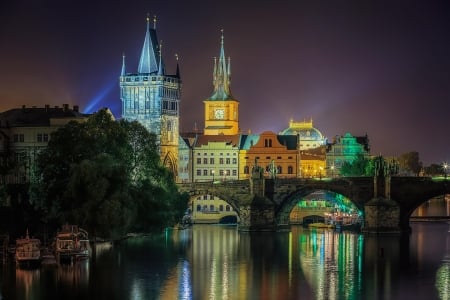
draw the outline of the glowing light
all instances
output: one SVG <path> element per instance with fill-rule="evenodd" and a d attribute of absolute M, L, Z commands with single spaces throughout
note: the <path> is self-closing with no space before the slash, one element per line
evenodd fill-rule
<path fill-rule="evenodd" d="M 91 99 L 85 109 L 86 114 L 87 113 L 92 113 L 103 107 L 99 107 L 99 105 L 106 96 L 111 92 L 116 83 L 115 79 L 114 81 L 110 81 L 108 85 L 103 88 L 93 99 Z"/>

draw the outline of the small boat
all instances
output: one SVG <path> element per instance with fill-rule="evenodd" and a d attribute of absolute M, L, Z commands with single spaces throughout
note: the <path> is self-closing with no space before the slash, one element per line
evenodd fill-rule
<path fill-rule="evenodd" d="M 81 228 L 76 225 L 69 225 L 67 224 L 63 226 L 61 231 L 57 233 L 56 238 L 56 243 L 55 247 L 56 257 L 58 263 L 72 263 L 81 260 L 88 259 L 90 255 L 90 251 L 88 235 L 87 231 Z"/>
<path fill-rule="evenodd" d="M 311 228 L 317 228 L 334 229 L 335 227 L 336 226 L 332 224 L 320 223 L 322 222 L 318 222 L 316 223 L 312 223 L 308 224 L 308 227 Z"/>
<path fill-rule="evenodd" d="M 30 238 L 27 230 L 25 238 L 16 239 L 15 256 L 16 263 L 18 267 L 35 267 L 40 265 L 42 257 L 41 256 L 41 243 L 39 239 L 34 238 Z"/>

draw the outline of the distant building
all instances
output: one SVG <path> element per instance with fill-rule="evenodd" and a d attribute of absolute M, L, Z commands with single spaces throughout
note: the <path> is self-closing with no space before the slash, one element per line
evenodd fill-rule
<path fill-rule="evenodd" d="M 300 162 L 299 166 L 301 177 L 308 178 L 321 178 L 326 176 L 326 154 L 327 146 L 324 145 L 319 147 L 300 151 Z"/>
<path fill-rule="evenodd" d="M 230 87 L 231 83 L 231 62 L 229 57 L 227 63 L 225 58 L 223 30 L 222 32 L 221 39 L 220 52 L 218 61 L 214 59 L 213 83 L 214 89 L 212 94 L 208 99 L 204 100 L 205 114 L 205 122 L 204 135 L 217 135 L 221 134 L 228 135 L 232 135 L 239 134 L 240 130 L 239 125 L 239 102 L 232 96 Z"/>
<path fill-rule="evenodd" d="M 299 159 L 298 155 L 297 146 L 298 141 L 296 135 L 278 135 L 273 132 L 267 131 L 257 135 L 242 135 L 241 150 L 239 155 L 240 161 L 240 170 L 239 179 L 245 179 L 250 177 L 252 173 L 252 168 L 256 165 L 265 169 L 265 173 L 267 177 L 289 178 L 296 178 L 298 175 L 297 169 Z"/>
<path fill-rule="evenodd" d="M 304 150 L 317 148 L 327 144 L 327 140 L 322 134 L 319 130 L 313 127 L 313 122 L 311 119 L 309 122 L 305 121 L 301 122 L 297 122 L 290 119 L 289 127 L 285 129 L 278 134 L 283 135 L 298 135 L 298 150 Z"/>
<path fill-rule="evenodd" d="M 156 134 L 162 162 L 168 168 L 176 175 L 178 170 L 179 122 L 179 105 L 181 93 L 181 83 L 178 62 L 176 68 L 176 73 L 172 75 L 167 74 L 162 56 L 161 45 L 158 45 L 158 39 L 156 33 L 156 20 L 154 20 L 154 28 L 150 28 L 149 21 L 147 17 L 147 28 L 138 68 L 137 73 L 126 73 L 125 57 L 124 55 L 120 80 L 120 96 L 122 103 L 122 118 L 131 121 L 136 120 L 151 132 Z"/>
<path fill-rule="evenodd" d="M 369 139 L 367 135 L 363 136 L 354 136 L 349 133 L 346 133 L 342 136 L 336 136 L 331 143 L 327 146 L 326 161 L 326 168 L 328 176 L 335 176 L 339 174 L 342 166 L 345 162 L 352 163 L 356 159 L 358 155 L 362 155 L 366 158 L 369 158 L 370 154 L 370 150 Z"/>
<path fill-rule="evenodd" d="M 80 113 L 77 105 L 70 108 L 68 104 L 63 104 L 62 108 L 58 106 L 53 107 L 47 106 L 39 108 L 34 106 L 11 109 L 4 112 L 0 113 L 0 161 L 3 172 L 0 176 L 1 183 L 8 184 L 22 184 L 30 182 L 30 178 L 37 153 L 47 147 L 52 132 L 72 121 L 84 122 L 90 116 L 86 114 Z"/>

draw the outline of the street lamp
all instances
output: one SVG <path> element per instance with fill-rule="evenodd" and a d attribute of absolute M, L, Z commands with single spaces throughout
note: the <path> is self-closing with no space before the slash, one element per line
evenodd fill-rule
<path fill-rule="evenodd" d="M 444 162 L 443 165 L 444 173 L 444 177 L 446 181 L 447 178 L 447 169 L 449 165 L 448 166 L 447 162 Z"/>
<path fill-rule="evenodd" d="M 334 168 L 335 168 L 334 164 L 332 165 L 331 166 L 331 177 L 334 178 Z"/>
<path fill-rule="evenodd" d="M 214 184 L 214 180 L 215 170 L 213 170 L 211 171 L 213 180 L 212 181 Z"/>

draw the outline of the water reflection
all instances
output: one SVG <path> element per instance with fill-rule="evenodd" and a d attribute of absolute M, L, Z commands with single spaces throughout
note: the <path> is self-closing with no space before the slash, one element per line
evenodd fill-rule
<path fill-rule="evenodd" d="M 17 297 L 23 299 L 32 299 L 35 292 L 35 290 L 39 289 L 40 277 L 40 271 L 37 269 L 32 270 L 22 269 L 17 268 L 15 274 L 16 272 L 16 285 Z"/>
<path fill-rule="evenodd" d="M 364 235 L 348 232 L 339 233 L 325 229 L 311 230 L 293 226 L 290 233 L 248 233 L 238 232 L 236 227 L 203 225 L 196 225 L 187 230 L 167 232 L 159 236 L 133 238 L 111 246 L 97 248 L 90 260 L 69 266 L 46 266 L 36 270 L 21 270 L 4 264 L 0 277 L 1 288 L 0 298 L 13 299 L 223 299 L 450 299 L 450 225 L 443 223 L 435 224 L 415 223 L 412 235 Z"/>

